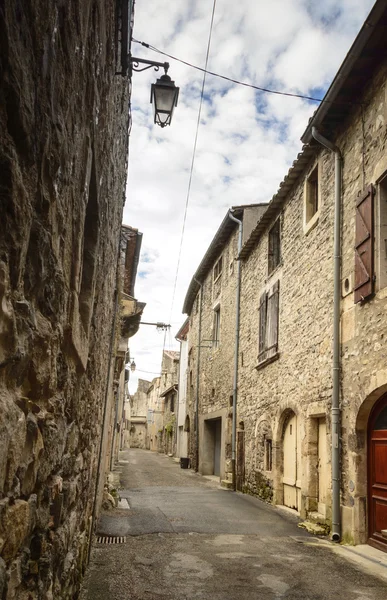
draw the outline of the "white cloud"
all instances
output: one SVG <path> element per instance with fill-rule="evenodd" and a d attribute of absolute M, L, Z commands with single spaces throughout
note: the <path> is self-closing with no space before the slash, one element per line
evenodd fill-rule
<path fill-rule="evenodd" d="M 153 125 L 149 96 L 151 83 L 160 75 L 151 70 L 133 74 L 133 124 L 130 142 L 129 172 L 124 221 L 143 232 L 142 258 L 136 285 L 136 297 L 147 304 L 144 314 L 144 321 L 171 321 L 172 329 L 166 337 L 166 348 L 174 346 L 174 336 L 185 318 L 181 311 L 188 285 L 229 206 L 236 204 L 269 201 L 300 149 L 299 138 L 317 105 L 300 99 L 265 94 L 207 75 L 206 85 L 178 281 L 172 315 L 171 306 L 202 82 L 202 73 L 133 43 L 133 55 L 170 62 L 170 75 L 180 87 L 180 96 L 171 127 L 161 129 Z M 372 0 L 286 0 L 217 0 L 208 69 L 259 86 L 311 95 L 324 92 L 335 74 L 372 5 Z M 212 6 L 212 2 L 185 0 L 169 3 L 159 0 L 136 3 L 134 37 L 204 68 Z M 135 385 L 137 376 L 151 380 L 160 369 L 164 335 L 153 327 L 141 326 L 139 333 L 130 341 L 131 353 L 135 358 L 138 370 L 131 380 L 131 390 Z"/>

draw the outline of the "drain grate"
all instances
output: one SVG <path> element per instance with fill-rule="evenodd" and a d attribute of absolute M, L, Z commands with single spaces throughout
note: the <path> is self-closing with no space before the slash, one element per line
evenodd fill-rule
<path fill-rule="evenodd" d="M 100 544 L 122 544 L 126 543 L 126 537 L 108 536 L 97 536 L 97 543 Z"/>

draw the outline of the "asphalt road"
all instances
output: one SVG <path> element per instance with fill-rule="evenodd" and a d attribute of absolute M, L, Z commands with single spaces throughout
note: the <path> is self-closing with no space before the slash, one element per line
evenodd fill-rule
<path fill-rule="evenodd" d="M 330 544 L 313 538 L 297 527 L 297 520 L 284 511 L 265 504 L 254 498 L 220 489 L 216 483 L 201 477 L 189 470 L 183 470 L 170 458 L 150 452 L 133 449 L 122 454 L 118 468 L 120 472 L 122 505 L 127 507 L 105 513 L 100 520 L 98 534 L 102 536 L 126 536 L 126 543 L 117 545 L 95 544 L 89 569 L 82 594 L 82 600 L 180 600 L 203 599 L 274 600 L 284 598 L 291 600 L 387 600 L 387 581 L 371 575 L 333 552 Z"/>

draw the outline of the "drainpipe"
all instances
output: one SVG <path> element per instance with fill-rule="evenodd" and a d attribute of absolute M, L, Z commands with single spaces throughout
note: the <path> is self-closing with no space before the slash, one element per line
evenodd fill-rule
<path fill-rule="evenodd" d="M 195 419 L 196 441 L 196 466 L 195 471 L 198 472 L 199 468 L 199 389 L 200 367 L 201 343 L 202 314 L 203 294 L 203 285 L 196 279 L 194 279 L 196 283 L 200 286 L 200 296 L 199 319 L 198 342 L 197 348 L 198 348 L 197 362 L 196 377 L 196 386 L 195 409 Z"/>
<path fill-rule="evenodd" d="M 241 260 L 238 259 L 237 264 L 237 275 L 236 298 L 236 305 L 235 336 L 234 359 L 233 395 L 232 431 L 232 485 L 234 492 L 236 489 L 236 432 L 237 410 L 237 398 L 238 376 L 239 343 L 240 319 L 240 300 L 241 278 Z M 233 216 L 231 209 L 228 214 L 228 215 L 231 220 L 238 224 L 239 229 L 238 240 L 238 258 L 242 247 L 242 238 L 243 226 L 242 221 Z"/>
<path fill-rule="evenodd" d="M 341 253 L 340 243 L 341 227 L 340 222 L 341 200 L 342 160 L 340 150 L 331 142 L 324 137 L 313 126 L 312 131 L 313 138 L 323 146 L 335 153 L 335 185 L 334 218 L 334 282 L 333 313 L 333 368 L 332 378 L 333 382 L 331 415 L 332 453 L 332 541 L 340 542 L 341 537 L 340 485 L 340 451 L 339 447 L 340 429 L 340 315 L 340 285 Z"/>

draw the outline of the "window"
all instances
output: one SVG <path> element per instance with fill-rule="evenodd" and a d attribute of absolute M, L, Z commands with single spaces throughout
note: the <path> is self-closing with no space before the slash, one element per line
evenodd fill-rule
<path fill-rule="evenodd" d="M 268 239 L 268 273 L 269 275 L 277 268 L 280 263 L 281 259 L 281 248 L 280 244 L 281 240 L 280 233 L 280 218 L 278 218 L 272 228 L 270 229 Z"/>
<path fill-rule="evenodd" d="M 279 281 L 277 281 L 269 292 L 264 292 L 261 296 L 259 310 L 259 338 L 258 361 L 258 366 L 272 360 L 278 356 L 278 335 L 279 313 Z"/>
<path fill-rule="evenodd" d="M 386 173 L 378 185 L 378 189 L 376 211 L 377 233 L 375 237 L 376 245 L 376 274 L 377 288 L 380 289 L 387 287 L 387 175 Z"/>
<path fill-rule="evenodd" d="M 213 279 L 214 283 L 219 279 L 222 273 L 222 258 L 221 256 L 215 264 L 213 271 Z"/>
<path fill-rule="evenodd" d="M 266 439 L 266 437 L 264 441 L 265 445 L 264 456 L 264 460 L 265 470 L 267 471 L 271 471 L 272 469 L 272 440 L 270 439 Z"/>
<path fill-rule="evenodd" d="M 319 180 L 318 165 L 316 165 L 307 178 L 305 183 L 304 198 L 304 226 L 308 229 L 317 222 L 317 215 L 320 207 L 319 194 Z"/>
<path fill-rule="evenodd" d="M 193 374 L 191 369 L 190 372 L 189 377 L 190 383 L 190 387 L 193 387 Z"/>
<path fill-rule="evenodd" d="M 170 400 L 170 412 L 174 412 L 175 398 L 175 394 L 172 394 Z"/>
<path fill-rule="evenodd" d="M 213 333 L 213 348 L 216 349 L 219 347 L 220 337 L 220 307 L 218 306 L 214 311 Z"/>

